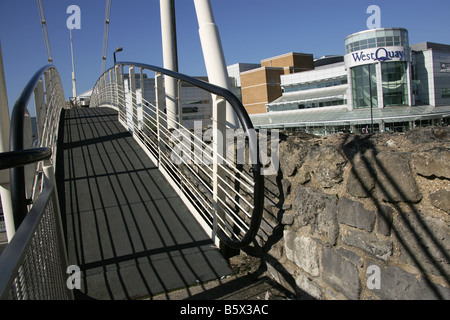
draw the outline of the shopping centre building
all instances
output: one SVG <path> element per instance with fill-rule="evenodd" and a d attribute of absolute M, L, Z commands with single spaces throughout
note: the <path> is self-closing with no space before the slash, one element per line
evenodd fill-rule
<path fill-rule="evenodd" d="M 361 31 L 345 38 L 345 56 L 328 56 L 313 60 L 312 55 L 293 53 L 263 60 L 259 68 L 255 67 L 239 74 L 242 100 L 256 128 L 274 128 L 305 131 L 320 134 L 347 131 L 353 132 L 404 131 L 423 125 L 448 125 L 450 114 L 450 45 L 425 42 L 409 46 L 408 30 L 401 28 L 384 28 Z M 236 75 L 230 74 L 231 79 L 235 79 Z"/>

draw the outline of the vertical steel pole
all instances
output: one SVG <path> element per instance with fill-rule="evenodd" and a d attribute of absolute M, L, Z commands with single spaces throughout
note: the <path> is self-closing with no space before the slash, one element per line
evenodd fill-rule
<path fill-rule="evenodd" d="M 75 99 L 77 95 L 76 90 L 75 70 L 74 67 L 74 62 L 73 45 L 72 34 L 71 30 L 73 29 L 69 29 L 70 33 L 70 40 L 71 48 L 72 66 L 72 86 L 73 84 L 72 93 L 72 94 Z"/>
<path fill-rule="evenodd" d="M 9 112 L 5 79 L 2 55 L 1 42 L 0 45 L 0 152 L 5 152 L 9 151 L 10 116 Z M 15 234 L 15 226 L 13 212 L 12 208 L 11 193 L 9 170 L 0 170 L 0 195 L 8 241 L 9 242 Z"/>
<path fill-rule="evenodd" d="M 130 66 L 129 71 L 129 90 L 131 97 L 132 118 L 133 128 L 133 132 L 135 132 L 138 126 L 137 104 L 136 101 L 136 85 L 135 74 L 135 70 L 134 66 Z"/>
<path fill-rule="evenodd" d="M 219 31 L 214 19 L 213 13 L 210 0 L 194 0 L 199 26 L 199 33 L 209 82 L 230 90 L 231 90 L 226 64 L 221 41 Z M 226 125 L 231 128 L 239 128 L 239 121 L 231 106 L 227 104 L 225 116 L 220 115 L 217 121 L 226 121 Z"/>
<path fill-rule="evenodd" d="M 163 58 L 164 68 L 173 71 L 178 72 L 177 40 L 176 33 L 175 8 L 174 0 L 160 0 L 161 27 L 162 33 L 162 38 Z M 179 128 L 176 120 L 178 111 L 177 83 L 177 79 L 165 76 L 166 104 L 167 122 L 168 129 L 175 128 Z"/>
<path fill-rule="evenodd" d="M 155 86 L 156 108 L 155 112 L 156 120 L 156 132 L 157 136 L 158 158 L 158 166 L 160 166 L 161 160 L 161 152 L 160 148 L 161 144 L 160 138 L 161 140 L 161 115 L 164 111 L 165 107 L 165 103 L 163 95 L 162 86 L 163 88 L 163 79 L 162 74 L 158 72 L 158 73 L 155 74 Z"/>

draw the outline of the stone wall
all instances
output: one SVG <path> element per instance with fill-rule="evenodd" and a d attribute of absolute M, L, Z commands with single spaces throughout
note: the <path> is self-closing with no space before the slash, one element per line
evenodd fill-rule
<path fill-rule="evenodd" d="M 450 241 L 449 237 L 450 205 L 450 129 L 441 127 L 430 127 L 403 133 L 387 133 L 372 135 L 358 135 L 340 134 L 327 137 L 319 137 L 303 134 L 282 137 L 279 150 L 280 168 L 277 176 L 266 177 L 266 201 L 261 229 L 253 250 L 258 250 L 269 274 L 278 282 L 296 294 L 297 298 L 334 299 L 450 299 Z"/>

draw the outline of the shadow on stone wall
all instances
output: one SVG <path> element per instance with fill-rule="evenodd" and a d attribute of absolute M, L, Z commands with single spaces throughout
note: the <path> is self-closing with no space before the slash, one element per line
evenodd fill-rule
<path fill-rule="evenodd" d="M 323 138 L 306 135 L 283 137 L 280 146 L 280 169 L 276 176 L 266 177 L 266 199 L 262 224 L 258 239 L 246 253 L 259 256 L 264 260 L 268 273 L 277 281 L 297 294 L 297 298 L 339 299 L 450 299 L 450 248 L 449 231 L 450 171 L 449 128 L 430 127 L 402 134 L 353 135 L 343 134 Z M 379 285 L 372 282 L 369 266 L 377 266 L 380 272 Z"/>

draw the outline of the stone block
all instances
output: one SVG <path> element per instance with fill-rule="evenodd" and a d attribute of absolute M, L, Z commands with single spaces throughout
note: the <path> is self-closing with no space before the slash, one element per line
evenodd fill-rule
<path fill-rule="evenodd" d="M 322 295 L 322 291 L 320 287 L 315 284 L 310 278 L 305 275 L 301 273 L 297 277 L 295 281 L 297 288 L 297 292 L 301 297 L 301 291 L 299 294 L 298 289 L 299 289 L 304 292 L 305 292 L 310 296 L 313 298 L 317 299 L 321 299 Z"/>
<path fill-rule="evenodd" d="M 284 197 L 287 197 L 291 192 L 291 183 L 289 179 L 282 179 L 281 182 L 282 189 Z"/>
<path fill-rule="evenodd" d="M 449 190 L 441 189 L 429 195 L 431 204 L 437 208 L 442 210 L 448 213 L 450 213 L 450 192 Z"/>
<path fill-rule="evenodd" d="M 322 256 L 321 260 L 323 268 L 323 279 L 335 289 L 341 292 L 349 298 L 355 300 L 359 298 L 361 291 L 361 285 L 358 271 L 356 266 L 342 257 L 341 255 L 331 248 L 325 247 L 322 250 Z"/>
<path fill-rule="evenodd" d="M 295 198 L 292 211 L 296 216 L 296 220 L 299 226 L 311 225 L 311 233 L 324 238 L 324 241 L 330 244 L 334 244 L 336 243 L 339 231 L 336 215 L 336 200 L 335 196 L 325 194 L 311 188 L 299 186 L 295 190 Z"/>
<path fill-rule="evenodd" d="M 442 219 L 427 216 L 417 211 L 413 212 L 403 213 L 397 217 L 395 225 L 399 246 L 398 247 L 400 253 L 399 258 L 403 263 L 411 265 L 437 276 L 446 277 L 450 274 L 450 261 L 449 257 L 450 247 L 450 238 L 448 224 Z"/>
<path fill-rule="evenodd" d="M 378 232 L 386 236 L 390 236 L 392 227 L 393 219 L 393 214 L 394 210 L 391 207 L 387 206 L 380 206 L 380 208 L 377 213 L 378 226 L 377 229 Z"/>
<path fill-rule="evenodd" d="M 281 223 L 285 225 L 292 225 L 294 221 L 295 215 L 291 213 L 287 213 L 285 212 L 282 217 Z"/>
<path fill-rule="evenodd" d="M 435 283 L 421 275 L 411 274 L 396 266 L 379 266 L 380 268 L 380 289 L 373 289 L 371 290 L 374 294 L 382 299 L 389 300 L 433 300 L 437 299 L 450 300 L 450 289 Z M 377 265 L 377 262 L 368 261 L 368 265 Z"/>
<path fill-rule="evenodd" d="M 342 248 L 340 248 L 336 250 L 339 254 L 351 262 L 358 267 L 363 267 L 363 262 L 362 257 L 355 252 L 353 251 Z"/>
<path fill-rule="evenodd" d="M 357 197 L 364 198 L 369 197 L 371 192 L 375 186 L 375 177 L 373 163 L 371 163 L 367 157 L 363 157 L 365 158 L 360 158 L 354 161 L 354 163 L 347 180 L 347 189 L 350 194 Z"/>
<path fill-rule="evenodd" d="M 435 150 L 424 152 L 412 154 L 411 164 L 414 171 L 423 176 L 428 177 L 439 177 L 443 178 L 450 179 L 450 151 L 446 149 L 433 149 Z"/>
<path fill-rule="evenodd" d="M 419 190 L 410 168 L 409 163 L 402 155 L 391 152 L 382 152 L 376 156 L 376 183 L 375 192 L 376 198 L 382 201 L 394 203 L 403 202 L 417 203 L 422 199 L 422 195 Z"/>
<path fill-rule="evenodd" d="M 284 230 L 285 251 L 287 259 L 294 263 L 303 270 L 313 276 L 319 276 L 319 271 L 318 246 L 317 242 L 310 238 L 304 236 L 294 231 L 288 230 Z"/>
<path fill-rule="evenodd" d="M 373 211 L 365 209 L 362 203 L 356 202 L 343 197 L 339 199 L 337 209 L 337 216 L 338 222 L 367 231 L 372 231 L 374 227 L 376 219 L 376 215 Z"/>
<path fill-rule="evenodd" d="M 350 229 L 345 232 L 342 236 L 342 240 L 345 244 L 359 248 L 369 253 L 375 257 L 379 258 L 383 260 L 387 260 L 392 254 L 393 246 L 392 241 L 388 240 L 380 239 L 373 233 L 369 233 L 355 229 Z"/>
<path fill-rule="evenodd" d="M 284 177 L 289 177 L 295 175 L 297 169 L 301 167 L 304 163 L 307 152 L 306 148 L 305 148 L 295 141 L 295 137 L 288 137 L 288 139 L 280 144 L 279 148 L 280 162 L 280 168 L 282 172 Z"/>
<path fill-rule="evenodd" d="M 347 162 L 344 157 L 340 153 L 338 148 L 333 146 L 326 146 L 321 148 L 315 152 L 310 154 L 308 158 L 309 163 L 316 179 L 323 188 L 330 188 L 339 183 L 343 181 L 343 173 L 345 166 Z"/>

